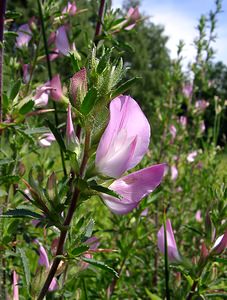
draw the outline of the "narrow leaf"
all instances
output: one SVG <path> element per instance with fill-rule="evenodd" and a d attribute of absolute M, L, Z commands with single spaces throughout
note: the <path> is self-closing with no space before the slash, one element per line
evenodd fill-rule
<path fill-rule="evenodd" d="M 104 270 L 110 273 L 116 277 L 119 277 L 118 273 L 112 268 L 107 265 L 103 262 L 98 261 L 90 258 L 82 257 L 81 259 L 86 262 L 96 267 Z"/>
<path fill-rule="evenodd" d="M 91 88 L 87 93 L 83 101 L 81 106 L 80 111 L 83 115 L 85 115 L 89 114 L 89 113 L 92 109 L 96 101 L 97 97 L 97 92 L 96 88 Z"/>
<path fill-rule="evenodd" d="M 17 248 L 17 249 L 20 254 L 22 261 L 24 271 L 27 287 L 29 287 L 31 279 L 30 275 L 29 262 L 24 250 L 25 249 L 19 248 Z"/>
<path fill-rule="evenodd" d="M 61 149 L 65 152 L 66 152 L 66 147 L 63 139 L 60 132 L 59 132 L 58 128 L 55 127 L 55 125 L 53 125 L 50 121 L 46 119 L 46 123 L 50 129 L 51 131 L 54 135 Z"/>
<path fill-rule="evenodd" d="M 125 92 L 133 86 L 135 82 L 139 79 L 141 78 L 139 77 L 135 77 L 127 81 L 121 85 L 113 92 L 112 97 L 113 98 L 114 98 Z"/>
<path fill-rule="evenodd" d="M 73 256 L 78 256 L 80 255 L 89 249 L 89 246 L 87 245 L 84 245 L 77 247 L 72 250 L 71 253 Z"/>
<path fill-rule="evenodd" d="M 15 210 L 10 210 L 6 212 L 2 215 L 0 216 L 2 217 L 7 216 L 17 218 L 29 217 L 31 218 L 38 219 L 43 218 L 43 216 L 39 214 L 34 212 L 27 209 L 13 209 Z"/>

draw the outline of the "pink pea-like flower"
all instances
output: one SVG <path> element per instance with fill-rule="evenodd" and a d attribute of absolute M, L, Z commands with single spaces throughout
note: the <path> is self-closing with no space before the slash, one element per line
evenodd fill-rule
<path fill-rule="evenodd" d="M 137 165 L 141 160 L 147 151 L 148 149 L 150 137 L 150 126 L 145 116 L 136 101 L 129 96 L 120 96 L 111 101 L 110 106 L 110 118 L 109 123 L 104 133 L 101 138 L 96 154 L 96 164 L 97 170 L 101 173 L 114 178 L 120 177 L 123 173 Z"/>
<path fill-rule="evenodd" d="M 181 261 L 180 254 L 179 254 L 172 228 L 171 222 L 168 218 L 166 221 L 166 228 L 167 246 L 168 258 L 170 262 L 177 262 Z M 164 256 L 165 252 L 165 241 L 164 226 L 162 226 L 158 233 L 157 238 L 158 236 L 158 247 L 160 251 Z"/>
<path fill-rule="evenodd" d="M 36 89 L 36 93 L 34 97 L 34 99 L 35 107 L 39 108 L 47 106 L 49 98 L 49 92 L 51 88 L 52 87 L 49 87 L 45 85 L 44 85 L 42 86 L 41 86 Z"/>
<path fill-rule="evenodd" d="M 221 254 L 227 247 L 227 230 L 225 233 L 217 238 L 212 248 L 212 252 L 216 254 Z"/>
<path fill-rule="evenodd" d="M 189 153 L 187 157 L 187 161 L 190 162 L 194 162 L 196 157 L 198 154 L 198 153 L 195 149 L 195 151 Z"/>
<path fill-rule="evenodd" d="M 195 107 L 197 110 L 202 112 L 206 110 L 205 109 L 209 106 L 209 102 L 208 102 L 204 100 L 198 100 L 197 102 L 196 100 Z"/>
<path fill-rule="evenodd" d="M 175 181 L 177 179 L 178 175 L 178 170 L 176 166 L 174 165 L 172 166 L 171 167 L 171 180 Z"/>
<path fill-rule="evenodd" d="M 17 38 L 16 39 L 16 47 L 19 48 L 27 47 L 32 37 L 32 33 L 30 28 L 28 24 L 24 24 L 19 27 L 17 32 L 18 34 Z"/>
<path fill-rule="evenodd" d="M 66 145 L 69 150 L 74 151 L 76 147 L 77 146 L 79 145 L 79 141 L 76 135 L 73 124 L 72 119 L 71 110 L 71 106 L 69 103 L 68 108 L 67 114 L 66 131 Z"/>
<path fill-rule="evenodd" d="M 58 28 L 56 32 L 55 43 L 56 47 L 59 51 L 60 53 L 64 55 L 68 55 L 68 54 L 71 50 L 68 39 L 66 29 L 67 28 L 63 25 Z"/>
<path fill-rule="evenodd" d="M 108 188 L 114 191 L 119 195 L 120 199 L 106 194 L 102 194 L 102 198 L 111 211 L 117 214 L 126 214 L 136 208 L 141 200 L 143 198 L 154 190 L 160 183 L 165 172 L 166 165 L 162 164 L 151 166 L 125 176 L 121 177 L 123 173 L 137 165 L 141 160 L 147 151 L 150 137 L 150 126 L 145 116 L 136 101 L 129 96 L 120 96 L 111 101 L 110 106 L 110 119 L 107 127 L 100 141 L 96 154 L 96 167 L 99 173 L 115 178 L 119 178 L 112 183 Z"/>
<path fill-rule="evenodd" d="M 51 79 L 51 81 L 47 83 L 49 84 L 51 88 L 50 93 L 51 98 L 56 101 L 61 101 L 63 97 L 62 85 L 61 84 L 60 76 L 61 75 L 57 74 Z"/>
<path fill-rule="evenodd" d="M 176 127 L 174 125 L 170 125 L 169 130 L 172 137 L 171 140 L 172 144 L 173 143 L 176 137 L 177 131 Z"/>
<path fill-rule="evenodd" d="M 196 221 L 200 223 L 201 222 L 202 222 L 201 210 L 197 210 L 195 216 Z"/>
<path fill-rule="evenodd" d="M 30 78 L 30 65 L 28 64 L 23 64 L 22 68 L 23 74 L 23 82 L 27 84 L 29 82 Z"/>
<path fill-rule="evenodd" d="M 43 134 L 39 139 L 38 142 L 41 147 L 47 147 L 51 146 L 52 142 L 54 142 L 56 140 L 53 134 L 51 133 L 47 133 Z"/>
<path fill-rule="evenodd" d="M 185 97 L 190 98 L 192 96 L 193 88 L 192 84 L 186 84 L 183 86 L 183 90 L 182 91 L 185 96 Z"/>
<path fill-rule="evenodd" d="M 127 19 L 127 23 L 128 25 L 123 29 L 128 30 L 130 30 L 134 28 L 136 24 L 137 21 L 141 18 L 138 7 L 132 8 L 134 7 L 130 7 L 127 14 L 126 19 Z"/>
<path fill-rule="evenodd" d="M 74 2 L 70 3 L 72 2 L 68 2 L 66 7 L 64 7 L 64 9 L 62 11 L 63 14 L 67 14 L 71 16 L 74 16 L 75 15 L 77 10 L 76 3 Z"/>
<path fill-rule="evenodd" d="M 72 78 L 70 80 L 70 92 L 75 104 L 76 104 L 76 101 L 79 94 L 83 94 L 85 97 L 85 95 L 87 92 L 87 73 L 86 68 L 82 68 L 81 70 L 74 74 Z"/>
<path fill-rule="evenodd" d="M 187 125 L 187 117 L 185 116 L 180 116 L 179 121 L 179 122 L 184 129 Z"/>

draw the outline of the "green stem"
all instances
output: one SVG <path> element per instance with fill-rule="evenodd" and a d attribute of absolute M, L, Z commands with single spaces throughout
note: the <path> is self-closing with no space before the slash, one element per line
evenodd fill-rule
<path fill-rule="evenodd" d="M 166 293 L 166 299 L 169 300 L 170 300 L 170 296 L 169 283 L 169 272 L 168 255 L 168 243 L 167 239 L 166 224 L 166 215 L 164 212 L 164 233 L 165 249 L 165 257 L 164 255 L 165 261 L 165 277 Z"/>
<path fill-rule="evenodd" d="M 50 61 L 49 54 L 47 39 L 46 34 L 44 22 L 43 13 L 42 9 L 41 0 L 37 0 L 41 24 L 43 38 L 45 51 L 47 62 L 47 66 L 49 78 L 50 82 L 52 78 L 52 73 Z M 67 176 L 67 173 L 64 159 L 64 155 L 62 150 L 60 147 L 60 152 L 62 164 L 64 176 Z M 57 128 L 59 124 L 59 123 L 56 106 L 56 104 L 53 100 L 54 115 L 55 119 L 55 124 Z"/>

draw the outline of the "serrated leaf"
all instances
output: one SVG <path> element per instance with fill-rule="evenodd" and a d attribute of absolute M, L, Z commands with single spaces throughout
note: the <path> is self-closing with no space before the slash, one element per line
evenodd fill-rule
<path fill-rule="evenodd" d="M 71 251 L 71 255 L 75 256 L 79 256 L 80 255 L 89 249 L 89 246 L 87 245 L 83 245 L 75 248 Z"/>
<path fill-rule="evenodd" d="M 34 102 L 35 101 L 31 100 L 27 102 L 19 109 L 19 113 L 23 115 L 27 114 L 28 112 L 32 111 L 32 110 L 34 106 Z"/>
<path fill-rule="evenodd" d="M 119 276 L 117 272 L 112 268 L 107 265 L 103 262 L 101 262 L 91 258 L 81 257 L 82 260 L 96 267 L 104 270 L 110 273 L 116 277 L 118 278 Z"/>
<path fill-rule="evenodd" d="M 49 127 L 51 131 L 54 135 L 61 149 L 65 152 L 66 152 L 66 147 L 63 139 L 60 132 L 59 131 L 56 127 L 56 126 L 52 124 L 49 120 L 45 119 L 47 120 L 45 120 L 48 127 Z"/>
<path fill-rule="evenodd" d="M 21 248 L 17 248 L 17 250 L 20 254 L 22 261 L 24 271 L 27 287 L 29 287 L 31 279 L 30 275 L 29 262 L 24 250 L 24 249 Z"/>
<path fill-rule="evenodd" d="M 135 82 L 139 79 L 141 78 L 139 77 L 135 77 L 127 81 L 121 85 L 113 92 L 112 97 L 113 98 L 114 98 L 125 92 L 133 86 Z"/>
<path fill-rule="evenodd" d="M 94 88 L 89 89 L 89 90 L 86 95 L 82 103 L 80 108 L 80 112 L 84 115 L 88 115 L 89 113 L 92 109 L 93 108 L 97 98 L 97 92 L 96 88 L 92 87 Z"/>
<path fill-rule="evenodd" d="M 40 219 L 44 217 L 43 216 L 39 214 L 34 212 L 27 209 L 13 209 L 15 210 L 10 210 L 6 212 L 2 215 L 0 216 L 2 217 L 6 216 L 5 217 L 9 216 L 7 217 L 19 218 L 28 217 L 36 219 Z"/>

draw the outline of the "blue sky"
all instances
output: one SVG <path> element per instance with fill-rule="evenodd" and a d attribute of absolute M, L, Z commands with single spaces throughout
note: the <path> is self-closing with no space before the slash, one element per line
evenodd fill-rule
<path fill-rule="evenodd" d="M 193 41 L 196 36 L 196 31 L 195 27 L 197 26 L 199 17 L 203 14 L 205 14 L 215 7 L 214 0 L 142 0 L 141 11 L 150 17 L 154 23 L 164 25 L 165 29 L 165 33 L 170 37 L 167 45 L 170 50 L 170 53 L 172 58 L 176 57 L 177 45 L 180 39 L 184 40 L 185 44 L 185 48 L 183 54 L 185 58 L 185 64 L 192 60 L 195 54 L 195 51 L 193 47 Z M 227 0 L 222 0 L 223 12 L 219 15 L 217 27 L 217 33 L 218 37 L 214 47 L 217 52 L 216 53 L 215 61 L 220 60 L 227 64 Z M 113 0 L 113 8 L 121 7 L 122 0 Z"/>

